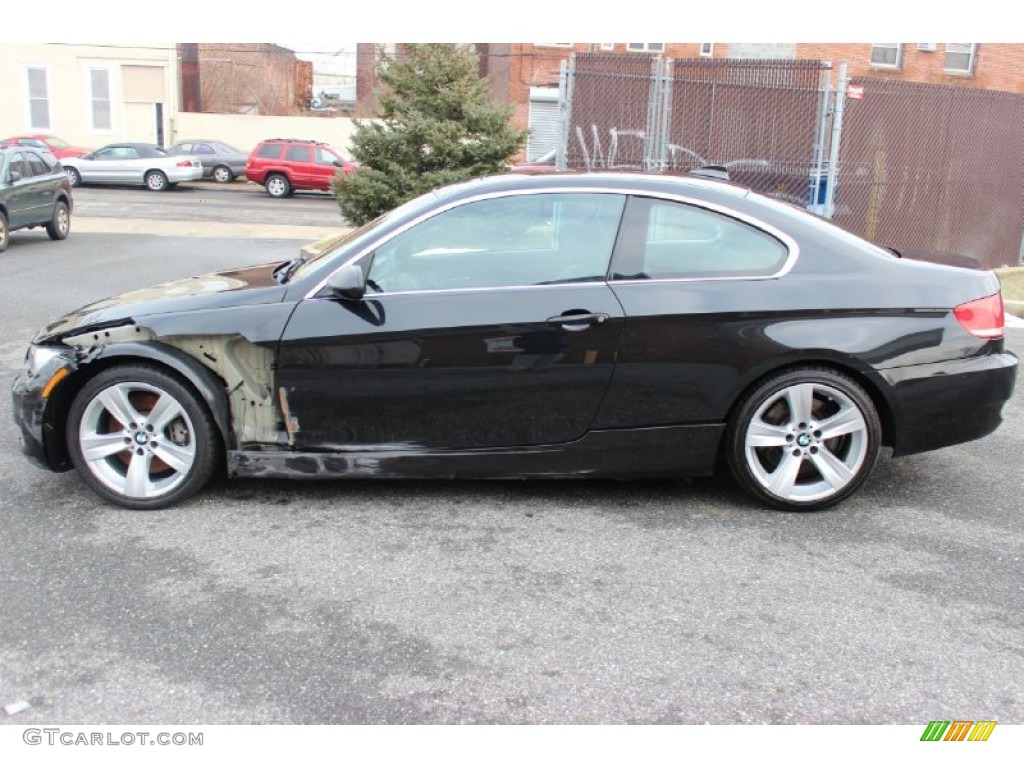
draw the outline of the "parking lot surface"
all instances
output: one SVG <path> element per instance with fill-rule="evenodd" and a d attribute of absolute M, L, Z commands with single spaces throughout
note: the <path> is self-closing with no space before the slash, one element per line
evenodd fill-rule
<path fill-rule="evenodd" d="M 8 398 L 0 399 L 0 545 L 6 578 L 0 599 L 0 702 L 27 700 L 31 709 L 0 719 L 9 723 L 734 723 L 923 724 L 939 718 L 1024 722 L 1024 584 L 1020 458 L 1024 453 L 1024 402 L 1018 388 L 999 431 L 981 441 L 895 461 L 884 455 L 862 492 L 835 510 L 813 514 L 777 513 L 756 507 L 726 480 L 503 482 L 350 482 L 216 481 L 201 495 L 175 508 L 143 514 L 104 505 L 71 473 L 56 475 L 31 467 L 21 456 Z M 251 233 L 259 211 L 229 216 L 239 228 L 235 238 L 74 230 L 70 240 L 56 244 L 35 232 L 16 237 L 1 260 L 0 370 L 10 383 L 35 330 L 65 311 L 116 292 L 199 272 L 291 257 L 306 240 Z M 332 201 L 282 201 L 314 205 L 311 228 L 339 227 Z M 1024 354 L 1024 330 L 1010 329 L 1006 346 Z M 90 219 L 86 189 L 79 214 Z"/>

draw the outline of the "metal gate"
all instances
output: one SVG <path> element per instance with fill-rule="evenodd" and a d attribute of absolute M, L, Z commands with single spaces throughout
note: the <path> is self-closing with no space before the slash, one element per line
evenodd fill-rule
<path fill-rule="evenodd" d="M 1024 261 L 1024 147 L 1019 130 L 1024 123 L 1024 95 L 894 80 L 846 79 L 846 65 L 811 60 L 665 59 L 644 54 L 587 53 L 574 55 L 564 64 L 560 83 L 558 167 L 586 170 L 631 170 L 662 173 L 686 173 L 700 166 L 723 165 L 733 181 L 831 218 L 846 229 L 915 258 L 989 268 Z"/>
<path fill-rule="evenodd" d="M 820 61 L 792 60 L 753 60 L 665 59 L 644 54 L 591 54 L 577 54 L 567 62 L 561 95 L 567 103 L 559 160 L 560 167 L 592 170 L 609 169 L 683 173 L 707 164 L 724 166 L 736 182 L 799 204 L 824 208 L 827 128 L 832 106 L 829 65 Z"/>

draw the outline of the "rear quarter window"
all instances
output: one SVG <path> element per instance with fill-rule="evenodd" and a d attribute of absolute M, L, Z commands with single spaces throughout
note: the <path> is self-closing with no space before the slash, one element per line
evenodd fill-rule
<path fill-rule="evenodd" d="M 772 275 L 782 269 L 789 255 L 787 246 L 770 234 L 752 225 L 729 216 L 694 205 L 650 198 L 635 198 L 630 202 L 628 258 L 615 273 L 616 279 L 693 279 L 723 277 L 763 277 Z"/>

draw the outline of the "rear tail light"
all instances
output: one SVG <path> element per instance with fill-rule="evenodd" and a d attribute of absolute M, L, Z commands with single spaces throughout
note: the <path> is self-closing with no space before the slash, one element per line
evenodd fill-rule
<path fill-rule="evenodd" d="M 1004 326 L 1005 318 L 1001 292 L 957 306 L 954 310 L 955 317 L 966 331 L 977 338 L 988 339 L 1002 338 L 1004 334 Z"/>
<path fill-rule="evenodd" d="M 189 160 L 182 160 L 176 163 L 176 167 L 191 167 L 193 163 Z"/>

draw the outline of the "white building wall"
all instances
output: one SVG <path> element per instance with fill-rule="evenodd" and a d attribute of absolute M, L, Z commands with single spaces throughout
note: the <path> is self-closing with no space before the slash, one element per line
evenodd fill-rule
<path fill-rule="evenodd" d="M 0 44 L 0 82 L 5 102 L 0 112 L 0 138 L 16 134 L 43 132 L 57 135 L 75 145 L 93 147 L 120 140 L 152 141 L 156 134 L 155 110 L 150 103 L 147 108 L 153 119 L 138 120 L 144 111 L 137 105 L 130 108 L 124 99 L 122 65 L 147 66 L 158 68 L 163 85 L 164 126 L 166 136 L 177 100 L 177 61 L 173 43 L 142 47 L 127 47 L 116 45 Z M 25 70 L 28 65 L 42 67 L 46 70 L 50 125 L 48 129 L 33 128 L 30 121 L 28 83 Z M 89 73 L 91 68 L 105 68 L 109 73 L 111 112 L 110 130 L 93 128 Z"/>

